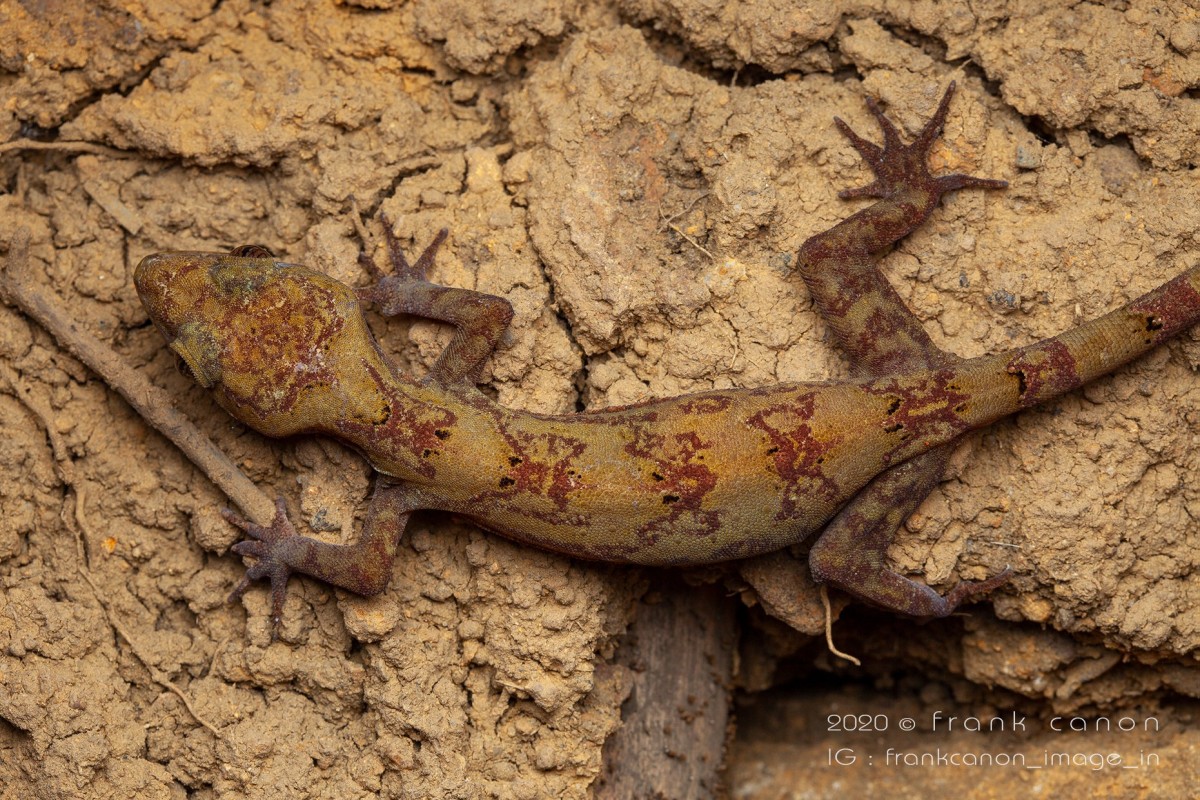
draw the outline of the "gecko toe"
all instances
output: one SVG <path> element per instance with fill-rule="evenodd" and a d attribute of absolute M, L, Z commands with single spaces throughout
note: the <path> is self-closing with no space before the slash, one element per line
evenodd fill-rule
<path fill-rule="evenodd" d="M 231 551 L 240 556 L 247 556 L 259 559 L 269 556 L 271 551 L 271 543 L 255 540 L 239 541 L 231 547 Z"/>
<path fill-rule="evenodd" d="M 947 614 L 968 600 L 985 595 L 1008 582 L 1014 574 L 1011 566 L 1007 566 L 999 573 L 982 581 L 960 581 L 944 598 L 947 609 Z"/>
<path fill-rule="evenodd" d="M 227 597 L 226 602 L 233 603 L 239 600 L 244 594 L 248 588 L 252 585 L 253 581 L 247 572 L 241 579 Z"/>
<path fill-rule="evenodd" d="M 239 515 L 231 509 L 226 507 L 219 508 L 220 515 L 230 524 L 244 531 L 253 525 L 250 521 Z"/>
<path fill-rule="evenodd" d="M 221 516 L 228 522 L 259 542 L 270 543 L 277 543 L 297 535 L 295 530 L 287 514 L 286 505 L 282 497 L 276 499 L 275 506 L 275 515 L 270 525 L 262 525 L 248 520 L 240 516 L 228 508 L 220 509 Z M 242 551 L 238 547 L 251 543 L 241 542 L 233 547 L 234 551 L 240 554 L 257 555 L 256 553 Z"/>
<path fill-rule="evenodd" d="M 863 198 L 879 198 L 886 197 L 890 192 L 887 186 L 879 180 L 863 186 L 846 189 L 839 191 L 838 198 L 845 200 Z"/>
<path fill-rule="evenodd" d="M 941 193 L 967 188 L 996 189 L 1002 189 L 1008 187 L 1008 182 L 1003 180 L 980 178 L 959 173 L 941 176 L 934 179 L 938 188 Z"/>
<path fill-rule="evenodd" d="M 271 640 L 277 639 L 281 623 L 283 607 L 287 596 L 287 585 L 292 571 L 285 558 L 276 545 L 257 542 L 244 542 L 239 545 L 263 545 L 262 552 L 235 546 L 235 550 L 242 554 L 255 556 L 259 559 L 246 570 L 245 574 L 228 596 L 227 602 L 235 602 L 240 599 L 254 582 L 264 579 L 270 582 L 271 610 Z"/>

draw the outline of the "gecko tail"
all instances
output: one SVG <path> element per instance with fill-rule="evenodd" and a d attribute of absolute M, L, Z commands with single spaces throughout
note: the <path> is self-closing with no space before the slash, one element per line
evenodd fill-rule
<path fill-rule="evenodd" d="M 981 427 L 1017 411 L 1034 406 L 1073 390 L 1125 364 L 1200 322 L 1200 266 L 1196 266 L 1118 309 L 1063 333 L 1036 343 L 997 354 L 969 360 L 960 365 L 961 372 L 977 401 L 967 414 L 971 428 Z"/>

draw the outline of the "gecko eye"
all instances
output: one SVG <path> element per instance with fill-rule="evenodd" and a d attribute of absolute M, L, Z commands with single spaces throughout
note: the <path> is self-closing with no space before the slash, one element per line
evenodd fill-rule
<path fill-rule="evenodd" d="M 255 244 L 248 244 L 235 247 L 228 253 L 232 256 L 254 258 L 274 258 L 274 254 L 264 246 Z"/>
<path fill-rule="evenodd" d="M 176 357 L 176 363 L 180 372 L 203 388 L 211 388 L 215 382 L 204 372 L 194 354 L 190 352 L 184 344 L 177 340 L 169 345 Z"/>
<path fill-rule="evenodd" d="M 178 353 L 173 353 L 175 363 L 177 370 L 187 378 L 196 383 L 200 382 L 186 360 Z"/>

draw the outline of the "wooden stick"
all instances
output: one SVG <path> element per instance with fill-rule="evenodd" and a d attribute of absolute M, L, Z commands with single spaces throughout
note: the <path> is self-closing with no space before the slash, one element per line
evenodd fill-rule
<path fill-rule="evenodd" d="M 593 788 L 595 800 L 622 800 L 626 798 L 684 798 L 708 800 L 723 796 L 719 778 L 728 737 L 737 633 L 734 606 L 718 585 L 688 587 L 678 575 L 654 571 L 651 582 L 655 589 L 638 604 L 636 619 L 622 639 L 615 660 L 629 669 L 633 677 L 632 695 L 622 704 L 622 726 L 604 743 L 602 775 Z"/>

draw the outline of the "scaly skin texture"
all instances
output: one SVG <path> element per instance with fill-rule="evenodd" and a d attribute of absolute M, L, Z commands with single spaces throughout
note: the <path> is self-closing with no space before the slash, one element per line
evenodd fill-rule
<path fill-rule="evenodd" d="M 424 275 L 445 232 L 410 266 L 384 220 L 394 272 L 384 277 L 363 257 L 375 283 L 358 291 L 304 267 L 279 263 L 262 248 L 247 245 L 228 254 L 177 252 L 147 256 L 134 276 L 142 302 L 188 373 L 237 419 L 267 435 L 324 434 L 355 446 L 380 473 L 366 523 L 357 544 L 332 545 L 295 533 L 280 502 L 274 524 L 261 527 L 226 514 L 253 537 L 234 549 L 257 559 L 233 593 L 238 597 L 255 578 L 271 578 L 274 623 L 277 627 L 290 572 L 302 572 L 364 595 L 383 591 L 408 516 L 417 509 L 448 510 L 513 539 L 584 558 L 657 565 L 689 565 L 739 559 L 790 546 L 825 528 L 810 557 L 815 576 L 872 603 L 912 616 L 945 616 L 965 599 L 1004 582 L 1007 571 L 980 583 L 961 583 L 944 597 L 886 569 L 884 554 L 894 531 L 938 481 L 952 442 L 966 432 L 1061 394 L 1113 369 L 1200 321 L 1200 266 L 1113 312 L 1041 343 L 967 361 L 938 350 L 875 267 L 873 257 L 922 223 L 946 191 L 967 187 L 1000 188 L 1004 183 L 957 175 L 930 177 L 924 159 L 946 116 L 951 91 L 916 141 L 907 147 L 873 104 L 885 138 L 880 148 L 838 124 L 877 175 L 872 185 L 842 195 L 879 197 L 879 201 L 805 243 L 799 254 L 800 271 L 821 312 L 856 365 L 854 381 L 708 392 L 565 416 L 545 416 L 501 408 L 475 387 L 481 368 L 510 322 L 511 309 L 505 299 L 428 283 Z M 385 314 L 414 314 L 454 324 L 457 334 L 428 375 L 416 380 L 387 364 L 365 323 L 359 301 L 376 303 Z"/>

